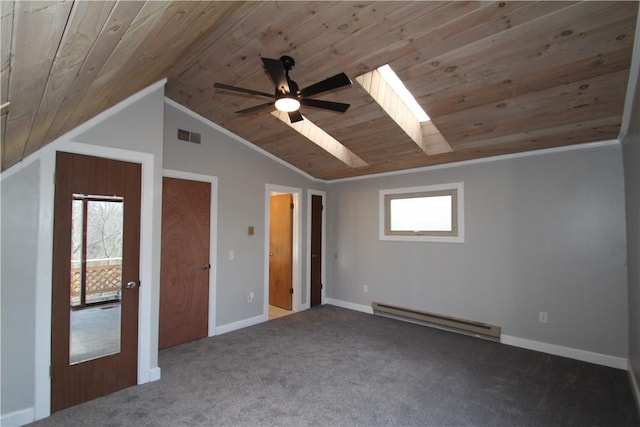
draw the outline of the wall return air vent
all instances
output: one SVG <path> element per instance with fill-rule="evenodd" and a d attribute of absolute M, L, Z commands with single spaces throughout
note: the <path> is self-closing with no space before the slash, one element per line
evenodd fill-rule
<path fill-rule="evenodd" d="M 201 144 L 201 134 L 181 129 L 178 129 L 177 134 L 177 138 L 182 141 L 189 142 L 197 144 Z"/>

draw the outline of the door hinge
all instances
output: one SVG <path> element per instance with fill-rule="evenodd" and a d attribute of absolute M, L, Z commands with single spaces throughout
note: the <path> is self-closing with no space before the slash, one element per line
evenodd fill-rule
<path fill-rule="evenodd" d="M 293 288 L 290 288 L 290 294 L 293 294 L 294 292 Z"/>
<path fill-rule="evenodd" d="M 294 203 L 290 203 L 292 204 L 290 206 L 293 211 L 294 208 Z"/>
<path fill-rule="evenodd" d="M 50 368 L 49 373 L 51 379 L 53 376 L 53 370 L 52 365 L 50 365 Z"/>
<path fill-rule="evenodd" d="M 320 287 L 322 290 L 324 287 L 324 286 L 321 282 Z"/>

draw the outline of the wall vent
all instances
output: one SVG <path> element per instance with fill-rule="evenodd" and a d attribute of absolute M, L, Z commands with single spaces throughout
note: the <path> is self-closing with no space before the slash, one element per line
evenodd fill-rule
<path fill-rule="evenodd" d="M 478 337 L 494 341 L 500 341 L 501 328 L 498 326 L 436 314 L 391 305 L 377 302 L 372 302 L 372 307 L 374 314 L 382 316 L 410 322 L 434 327 L 450 331 Z"/>
<path fill-rule="evenodd" d="M 197 144 L 201 144 L 201 134 L 195 132 L 191 132 L 186 130 L 180 129 L 178 129 L 177 134 L 177 138 L 180 140 Z"/>

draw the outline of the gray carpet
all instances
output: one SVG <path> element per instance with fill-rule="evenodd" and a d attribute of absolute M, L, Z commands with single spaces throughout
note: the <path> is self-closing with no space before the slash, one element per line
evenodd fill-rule
<path fill-rule="evenodd" d="M 35 426 L 301 426 L 308 425 L 331 426 L 636 426 L 640 423 L 627 372 L 508 346 L 452 333 L 330 306 L 323 306 L 234 332 L 181 345 L 160 352 L 161 380 L 121 391 L 56 413 Z"/>

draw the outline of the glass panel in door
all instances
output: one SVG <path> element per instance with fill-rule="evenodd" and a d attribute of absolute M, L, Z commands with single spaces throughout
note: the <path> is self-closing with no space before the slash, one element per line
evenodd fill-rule
<path fill-rule="evenodd" d="M 123 227 L 123 213 L 124 201 L 122 197 L 111 197 L 90 195 L 74 194 L 72 204 L 72 230 L 70 300 L 70 365 L 120 352 L 121 329 L 122 257 Z"/>

